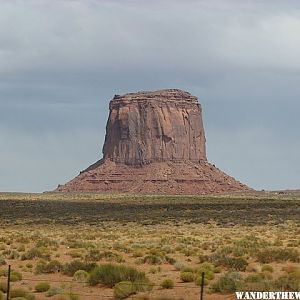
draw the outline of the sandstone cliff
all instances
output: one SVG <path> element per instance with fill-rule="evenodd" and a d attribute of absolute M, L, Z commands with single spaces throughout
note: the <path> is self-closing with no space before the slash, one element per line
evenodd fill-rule
<path fill-rule="evenodd" d="M 144 92 L 127 94 L 123 96 L 116 95 L 109 105 L 110 111 L 106 129 L 106 136 L 103 151 L 103 155 L 104 159 L 109 159 L 117 163 L 124 163 L 128 165 L 144 165 L 152 162 L 169 161 L 182 161 L 186 160 L 196 162 L 206 160 L 205 145 L 205 138 L 201 113 L 201 107 L 196 98 L 189 93 L 174 89 L 154 92 Z"/>
<path fill-rule="evenodd" d="M 250 189 L 207 162 L 205 146 L 205 136 L 202 119 L 202 110 L 197 98 L 189 93 L 176 89 L 170 89 L 152 92 L 129 93 L 122 96 L 116 95 L 110 102 L 109 107 L 110 111 L 106 129 L 105 142 L 103 148 L 103 158 L 88 168 L 67 184 L 58 187 L 56 191 L 66 192 L 73 191 L 106 192 L 153 193 L 176 194 L 199 194 L 240 191 Z"/>

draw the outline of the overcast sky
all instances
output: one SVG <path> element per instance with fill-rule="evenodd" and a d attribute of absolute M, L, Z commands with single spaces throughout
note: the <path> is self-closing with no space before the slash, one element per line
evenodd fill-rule
<path fill-rule="evenodd" d="M 199 97 L 203 110 L 207 141 L 207 154 L 210 161 L 229 174 L 256 189 L 273 189 L 300 188 L 300 135 L 300 1 L 284 0 L 189 1 L 102 0 L 0 0 L 0 191 L 14 191 L 39 192 L 56 188 L 57 184 L 66 182 L 101 157 L 109 102 L 113 95 L 144 90 L 155 90 L 165 88 L 178 88 L 186 90 Z"/>

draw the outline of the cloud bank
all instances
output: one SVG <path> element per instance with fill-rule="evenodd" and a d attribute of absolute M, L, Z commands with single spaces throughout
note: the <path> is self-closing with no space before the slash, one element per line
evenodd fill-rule
<path fill-rule="evenodd" d="M 109 101 L 113 95 L 134 91 L 176 87 L 189 91 L 199 97 L 203 107 L 209 159 L 228 173 L 255 188 L 262 189 L 299 188 L 299 159 L 300 145 L 297 138 L 300 125 L 298 114 L 300 107 L 299 97 L 300 93 L 300 3 L 296 1 L 164 1 L 87 1 L 13 0 L 0 2 L 0 141 L 0 191 L 40 191 L 52 189 L 58 184 L 70 179 L 89 164 L 100 157 Z"/>

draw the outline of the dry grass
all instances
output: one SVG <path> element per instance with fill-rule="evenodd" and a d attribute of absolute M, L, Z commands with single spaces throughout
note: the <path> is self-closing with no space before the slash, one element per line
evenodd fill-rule
<path fill-rule="evenodd" d="M 300 207 L 300 197 L 296 194 L 241 194 L 206 197 L 177 196 L 140 196 L 85 194 L 49 194 L 0 194 L 0 290 L 7 277 L 7 265 L 11 263 L 13 270 L 13 289 L 22 288 L 25 297 L 39 299 L 98 299 L 102 296 L 111 297 L 129 294 L 135 299 L 198 299 L 201 273 L 205 271 L 206 299 L 235 299 L 231 296 L 234 289 L 253 290 L 299 290 L 300 275 L 299 254 L 300 243 L 298 218 Z M 115 280 L 108 286 L 102 283 L 108 280 L 102 276 L 99 285 L 91 285 L 90 276 L 96 265 L 105 265 Z M 36 293 L 36 287 L 39 282 L 51 284 L 49 290 Z M 162 282 L 174 282 L 174 288 L 162 288 Z M 113 285 L 119 280 L 125 283 L 117 285 L 118 291 L 114 293 Z M 109 265 L 124 265 L 134 269 L 109 267 Z M 126 282 L 132 282 L 132 287 L 125 289 Z M 134 276 L 140 276 L 141 282 Z"/>

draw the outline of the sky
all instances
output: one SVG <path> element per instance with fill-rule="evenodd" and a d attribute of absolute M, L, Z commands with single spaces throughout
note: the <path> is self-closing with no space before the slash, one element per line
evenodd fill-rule
<path fill-rule="evenodd" d="M 299 137 L 300 119 L 300 1 L 254 0 L 181 0 L 152 1 L 140 0 L 0 0 L 0 191 L 39 192 L 51 190 L 71 179 L 88 166 L 101 158 L 109 102 L 115 94 L 169 88 L 183 89 L 198 97 L 202 107 L 207 143 L 207 154 L 209 161 L 240 181 L 256 189 L 274 190 L 300 188 L 300 141 Z"/>

